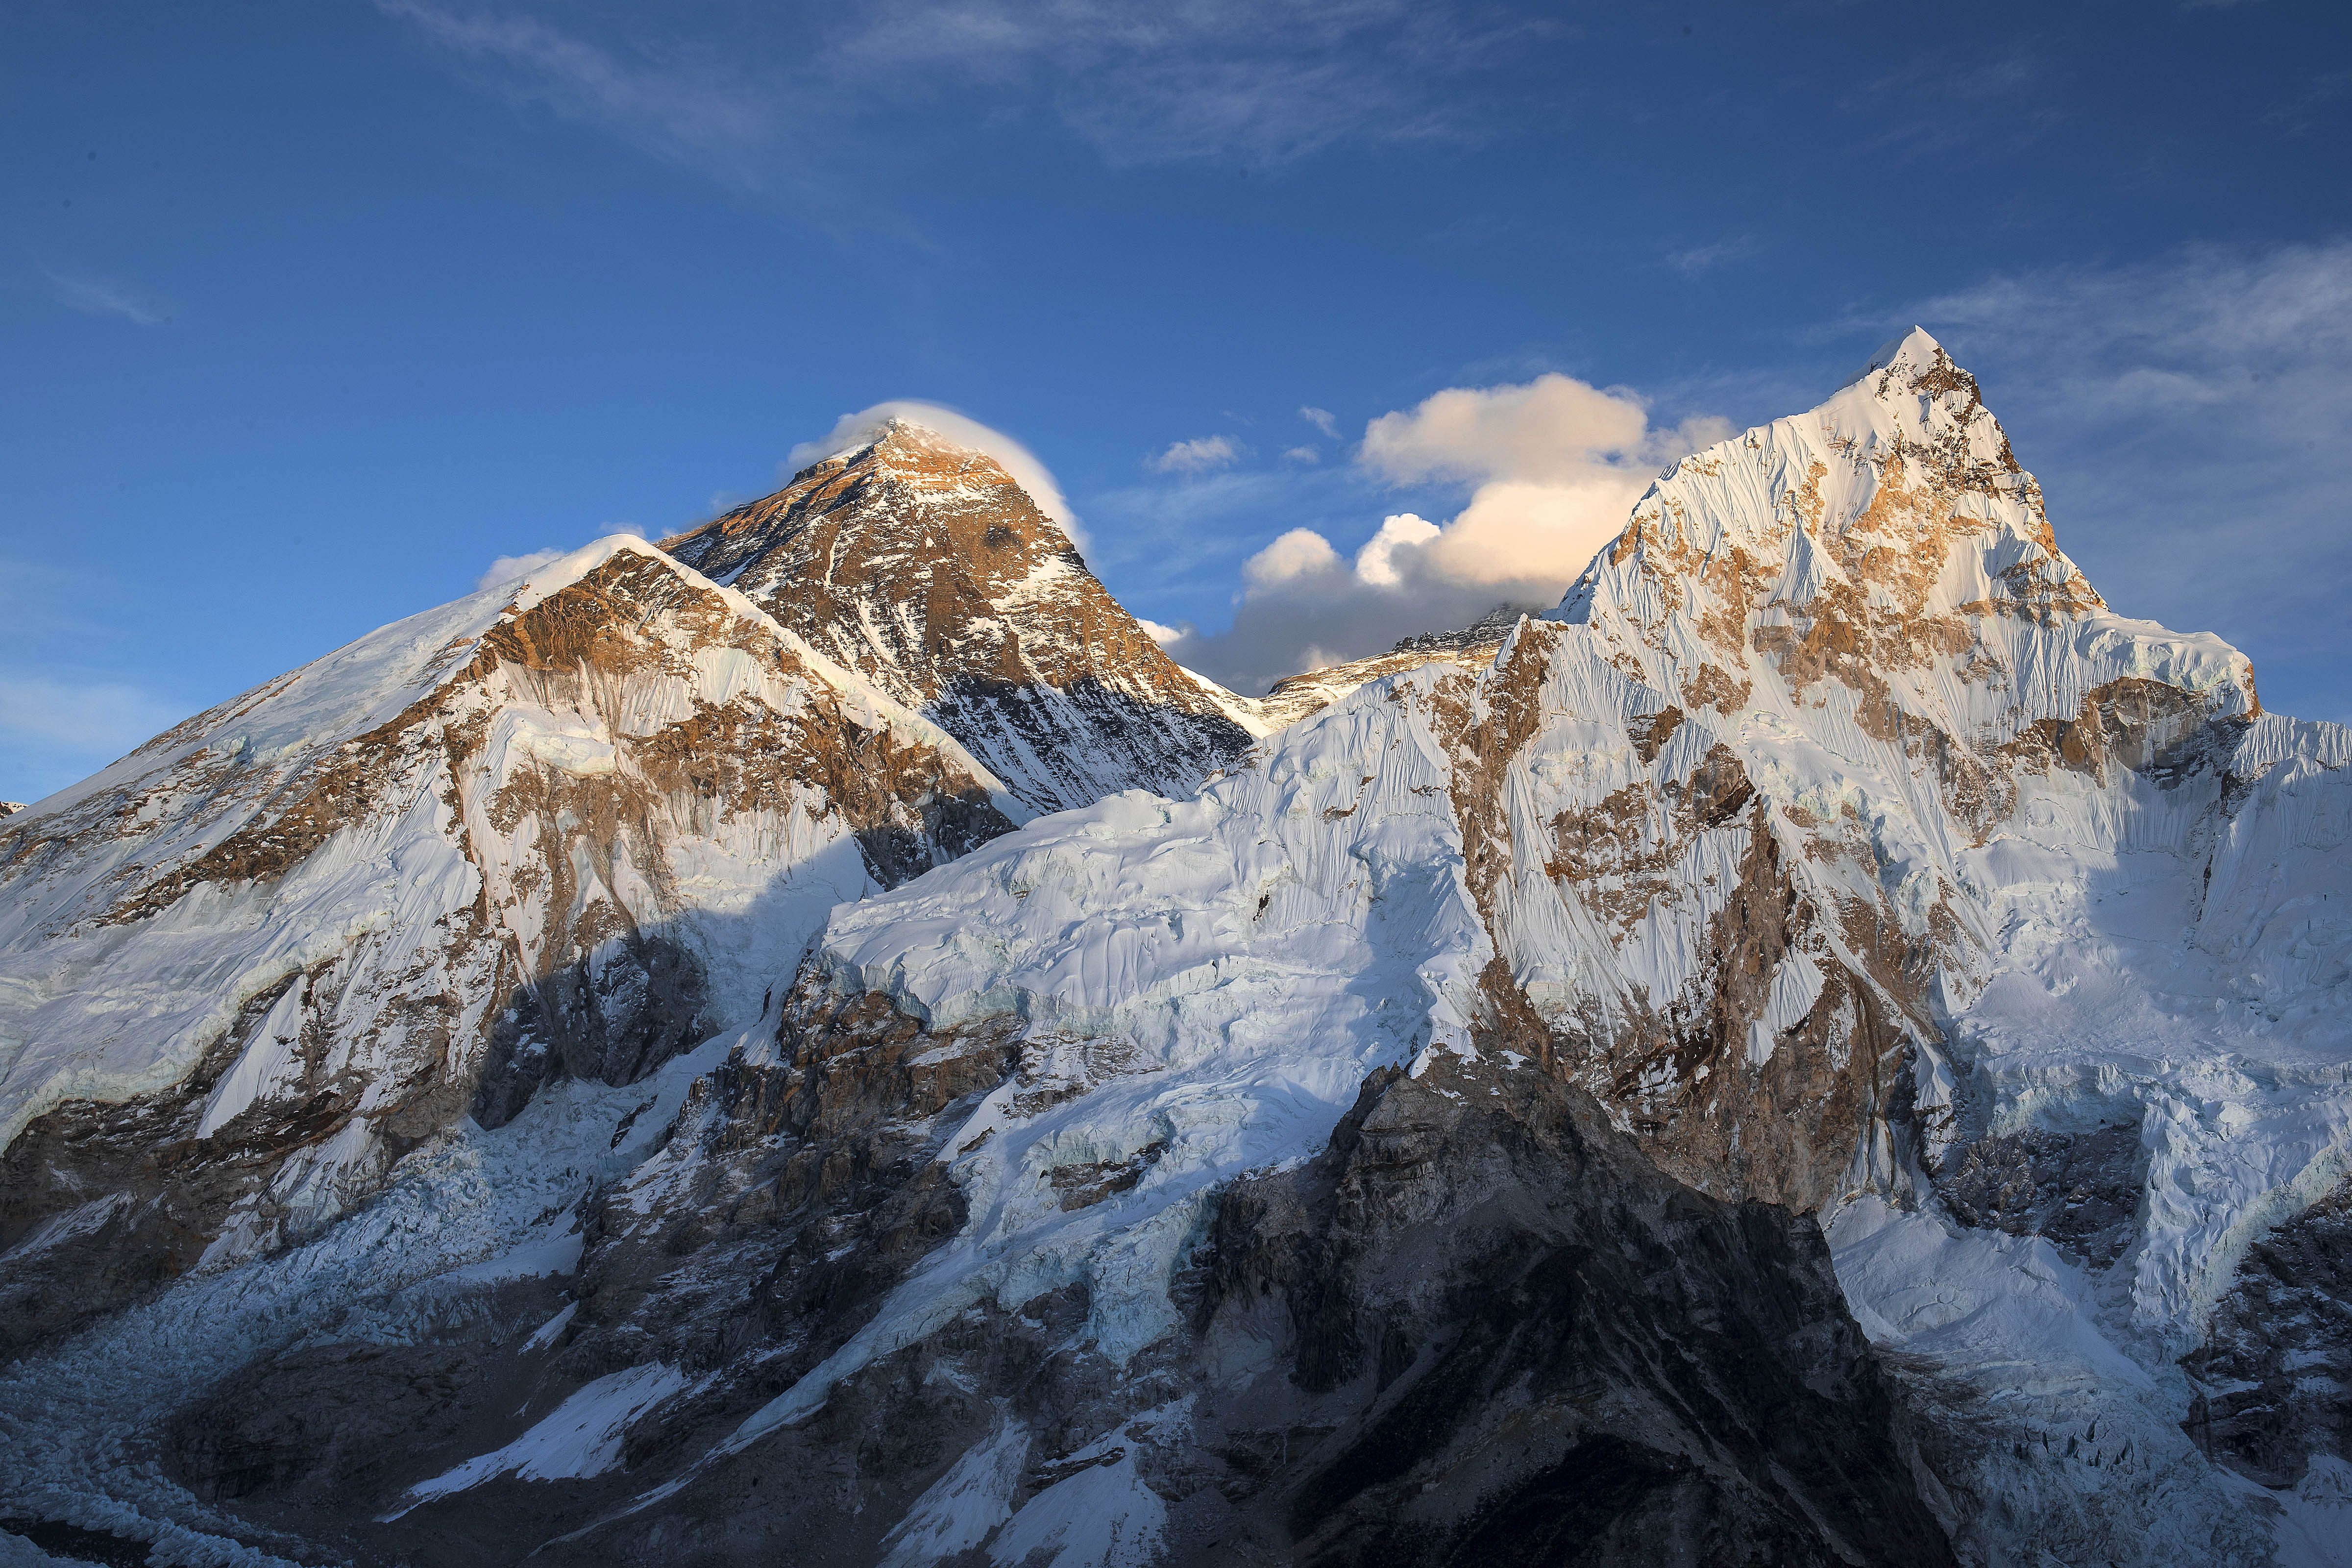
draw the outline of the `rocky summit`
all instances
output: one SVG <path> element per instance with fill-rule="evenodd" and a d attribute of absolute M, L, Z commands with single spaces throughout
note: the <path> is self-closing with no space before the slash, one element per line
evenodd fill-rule
<path fill-rule="evenodd" d="M 1251 739 L 1217 700 L 1227 695 L 1178 668 L 1096 579 L 1069 539 L 993 458 L 898 419 L 867 444 L 803 468 L 786 489 L 662 544 L 675 558 L 744 592 L 786 627 L 953 735 L 1034 810 L 1053 811 L 1086 805 L 1108 793 L 1136 786 L 1181 795 L 1239 754 Z"/>
<path fill-rule="evenodd" d="M 2234 648 L 2116 613 L 2083 576 L 1974 378 L 1915 330 L 1819 406 L 1680 459 L 1564 597 L 1239 697 L 1173 666 L 996 462 L 903 422 L 662 547 L 618 538 L 374 635 L 198 717 L 0 827 L 0 1540 L 70 1561 L 238 1563 L 739 1563 L 1139 1568 L 1153 1564 L 2331 1563 L 2352 1549 L 2352 731 L 2266 713 Z"/>

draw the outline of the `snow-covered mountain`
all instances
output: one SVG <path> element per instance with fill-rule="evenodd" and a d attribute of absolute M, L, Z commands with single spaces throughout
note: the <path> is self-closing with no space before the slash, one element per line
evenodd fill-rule
<path fill-rule="evenodd" d="M 993 458 L 904 420 L 894 420 L 868 443 L 802 469 L 788 488 L 663 543 L 676 558 L 744 593 L 809 643 L 949 731 L 1024 801 L 1041 812 L 1082 805 L 1125 788 L 1183 794 L 1239 754 L 1250 738 L 1197 679 L 1181 670 L 1093 575 L 1066 534 Z"/>
<path fill-rule="evenodd" d="M 393 626 L 187 721 L 86 782 L 10 818 L 0 845 L 0 1342 L 14 1343 L 189 1268 L 217 1268 L 312 1237 L 381 1189 L 400 1157 L 467 1118 L 499 1126 L 551 1077 L 626 1084 L 759 1009 L 834 905 L 924 870 L 1030 815 L 951 739 L 816 652 L 751 604 L 633 539 L 616 536 L 507 584 Z"/>
<path fill-rule="evenodd" d="M 1552 614 L 1515 621 L 1494 653 L 1419 648 L 1269 734 L 1202 788 L 1116 794 L 992 836 L 998 753 L 864 700 L 921 768 L 894 860 L 822 913 L 751 910 L 719 1006 L 620 1067 L 604 1056 L 522 1090 L 529 1053 L 489 1049 L 436 1070 L 493 1114 L 446 1121 L 381 1173 L 381 1194 L 336 1226 L 280 1228 L 17 1362 L 0 1384 L 0 1442 L 17 1469 L 0 1513 L 109 1531 L 198 1560 L 815 1562 L 849 1563 L 2347 1562 L 2351 1387 L 2352 731 L 2262 713 L 2245 658 L 2220 641 L 2115 615 L 2059 549 L 2040 494 L 1966 373 L 1916 331 L 1823 405 L 1678 462 Z M 175 996 L 319 917 L 226 927 L 209 949 L 177 911 L 272 888 L 184 873 L 265 812 L 232 805 L 181 851 L 106 850 L 97 822 L 186 821 L 224 757 L 337 756 L 454 668 L 520 679 L 439 623 L 404 640 L 415 671 L 292 753 L 230 710 L 3 831 L 14 996 L 104 1019 L 115 952 Z M 702 568 L 744 584 L 773 550 L 782 584 L 822 570 L 811 523 L 926 465 L 957 517 L 963 458 L 875 456 L 903 430 L 699 537 Z M 799 655 L 803 696 L 916 671 L 984 620 L 877 594 L 883 528 L 844 529 L 853 642 Z M 119 1046 L 105 1092 L 194 1121 L 265 1030 L 189 1020 L 151 1067 Z M 146 1213 L 117 1155 L 87 1164 L 0 1267 Z M 53 1103 L 6 1153 L 9 1202 L 94 1138 Z M 490 775 L 436 742 L 405 809 L 466 813 Z M 740 629 L 775 622 L 649 551 L 628 559 Z M 420 927 L 379 900 L 345 923 L 376 943 Z M 903 499 L 874 510 L 911 539 L 928 512 Z M 154 771 L 194 780 L 173 798 L 127 787 Z M 884 685 L 940 718 L 940 689 Z M 977 824 L 946 843 L 944 801 Z"/>

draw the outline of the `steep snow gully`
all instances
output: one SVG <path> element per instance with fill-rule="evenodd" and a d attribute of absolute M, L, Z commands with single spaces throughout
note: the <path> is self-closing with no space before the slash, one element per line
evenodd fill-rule
<path fill-rule="evenodd" d="M 1846 1563 L 2352 1563 L 2352 731 L 2265 713 L 2234 648 L 2115 614 L 2075 568 L 1974 380 L 1916 330 L 1823 404 L 1676 462 L 1556 607 L 1240 698 L 1171 665 L 993 461 L 904 424 L 665 548 L 618 539 L 382 632 L 199 717 L 0 828 L 0 1562 L 921 1564 Z"/>

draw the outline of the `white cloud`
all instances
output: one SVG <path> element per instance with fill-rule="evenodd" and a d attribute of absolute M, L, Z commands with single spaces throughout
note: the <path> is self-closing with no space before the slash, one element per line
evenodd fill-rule
<path fill-rule="evenodd" d="M 597 124 L 656 156 L 701 170 L 732 185 L 759 186 L 786 135 L 777 100 L 743 78 L 740 66 L 720 52 L 674 46 L 613 50 L 529 17 L 460 14 L 416 0 L 375 0 L 382 14 L 415 27 L 425 38 L 474 68 L 492 68 L 494 86 L 511 98 L 541 103 L 563 118 Z"/>
<path fill-rule="evenodd" d="M 1667 254 L 1666 260 L 1670 266 L 1687 276 L 1696 276 L 1719 266 L 1755 255 L 1759 247 L 1753 236 L 1744 235 L 1732 236 L 1714 242 Z"/>
<path fill-rule="evenodd" d="M 1423 547 L 1443 537 L 1442 529 L 1410 512 L 1386 517 L 1380 531 L 1358 551 L 1354 564 L 1354 575 L 1359 582 L 1374 587 L 1393 588 L 1402 585 L 1404 578 L 1397 561 L 1398 552 Z"/>
<path fill-rule="evenodd" d="M 1433 478 L 1480 480 L 1496 479 L 1539 479 L 1577 476 L 1640 443 L 1646 432 L 1646 408 L 1637 397 L 1622 390 L 1605 391 L 1555 372 L 1521 384 L 1480 388 L 1450 388 L 1433 395 L 1412 410 L 1386 414 L 1368 423 L 1360 460 L 1391 479 L 1408 482 Z"/>
<path fill-rule="evenodd" d="M 1147 466 L 1158 472 L 1198 474 L 1231 466 L 1242 455 L 1234 443 L 1225 437 L 1220 435 L 1174 442 L 1165 451 L 1148 460 Z"/>
<path fill-rule="evenodd" d="M 1652 427 L 1643 400 L 1624 389 L 1601 389 L 1555 373 L 1521 384 L 1444 389 L 1414 406 L 1370 420 L 1358 455 L 1359 473 L 1394 484 L 1454 483 L 1470 488 L 1465 504 L 1442 525 L 1412 511 L 1395 512 L 1349 558 L 1317 530 L 1294 527 L 1247 560 L 1233 626 L 1223 634 L 1192 635 L 1171 649 L 1185 663 L 1246 692 L 1301 668 L 1383 651 L 1402 636 L 1464 624 L 1499 604 L 1538 609 L 1553 605 L 1594 553 L 1621 530 L 1631 507 L 1662 463 L 1731 434 L 1722 420 L 1701 417 L 1670 428 Z"/>
<path fill-rule="evenodd" d="M 891 129 L 939 108 L 947 92 L 961 88 L 979 100 L 953 105 L 960 125 L 982 127 L 1045 111 L 1114 164 L 1238 158 L 1258 166 L 1291 163 L 1333 147 L 1475 141 L 1491 112 L 1467 79 L 1509 61 L 1512 41 L 1561 31 L 1549 21 L 1504 20 L 1407 0 L 1348 0 L 1269 6 L 1244 0 L 878 0 L 856 7 L 564 8 L 564 27 L 527 14 L 519 0 L 376 0 L 376 5 L 483 89 L 605 131 L 641 149 L 747 191 L 856 181 L 865 206 L 878 201 L 869 172 Z"/>
<path fill-rule="evenodd" d="M 1674 429 L 1652 429 L 1643 400 L 1625 389 L 1602 389 L 1553 372 L 1519 385 L 1441 390 L 1411 410 L 1386 414 L 1368 424 L 1358 462 L 1393 482 L 1452 479 L 1475 485 L 1468 505 L 1445 527 L 1421 544 L 1436 574 L 1461 583 L 1497 585 L 1568 583 L 1622 527 L 1627 511 L 1662 462 L 1731 434 L 1721 420 L 1697 419 Z"/>
<path fill-rule="evenodd" d="M 1173 627 L 1139 616 L 1136 621 L 1150 637 L 1163 647 L 1181 642 L 1185 638 L 1195 634 L 1197 629 L 1189 623 L 1183 623 Z"/>
<path fill-rule="evenodd" d="M 85 314 L 113 317 L 143 326 L 164 324 L 169 319 L 161 305 L 136 290 L 96 279 L 72 277 L 49 271 L 48 278 L 57 299 L 67 307 Z"/>
<path fill-rule="evenodd" d="M 1336 440 L 1340 437 L 1336 417 L 1330 411 L 1310 405 L 1302 405 L 1298 411 L 1300 416 L 1318 429 L 1328 438 Z"/>
<path fill-rule="evenodd" d="M 1244 574 L 1253 589 L 1273 589 L 1297 582 L 1322 577 L 1338 569 L 1339 557 L 1327 539 L 1312 530 L 1298 528 L 1288 531 L 1250 558 L 1244 567 Z"/>
<path fill-rule="evenodd" d="M 952 442 L 983 453 L 996 460 L 1045 515 L 1056 522 L 1082 552 L 1088 543 L 1082 526 L 1048 468 L 1016 439 L 946 405 L 915 400 L 890 400 L 843 416 L 824 437 L 793 446 L 783 468 L 787 475 L 830 456 L 868 445 L 895 418 L 931 430 Z"/>
<path fill-rule="evenodd" d="M 476 581 L 476 591 L 481 591 L 516 582 L 568 553 L 564 549 L 550 547 L 520 555 L 497 557 Z"/>
<path fill-rule="evenodd" d="M 1318 447 L 1309 445 L 1286 448 L 1283 455 L 1286 460 L 1311 465 L 1320 463 L 1320 453 Z"/>

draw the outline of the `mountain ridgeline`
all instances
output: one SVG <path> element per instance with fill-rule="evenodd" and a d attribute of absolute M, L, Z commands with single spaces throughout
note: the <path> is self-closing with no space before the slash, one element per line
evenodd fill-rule
<path fill-rule="evenodd" d="M 2263 712 L 2242 654 L 2115 613 L 2081 574 L 1972 376 L 1915 330 L 1819 407 L 1688 456 L 1664 473 L 1563 599 L 1236 697 L 1174 666 L 997 462 L 903 422 L 660 547 L 618 538 L 378 633 L 198 717 L 0 827 L 0 1528 L 49 1551 L 161 1562 L 921 1565 L 2344 1563 L 2352 1533 L 2351 1380 L 2352 732 Z"/>

